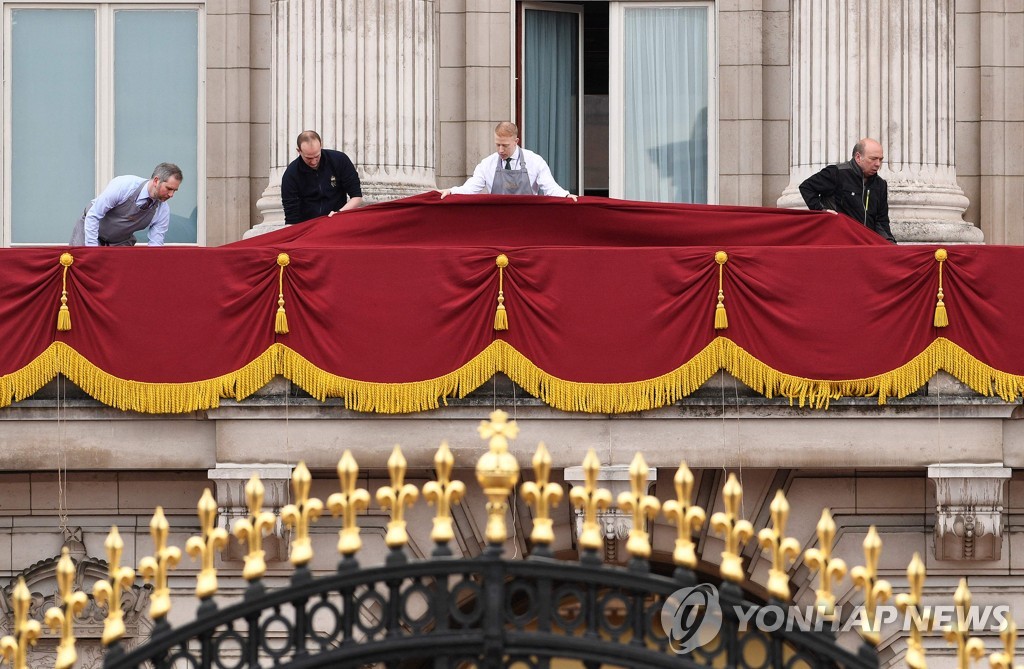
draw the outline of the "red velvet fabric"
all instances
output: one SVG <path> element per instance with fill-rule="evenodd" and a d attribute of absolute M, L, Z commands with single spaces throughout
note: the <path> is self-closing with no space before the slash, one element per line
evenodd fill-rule
<path fill-rule="evenodd" d="M 901 367 L 939 337 L 946 337 L 999 372 L 1024 375 L 1024 362 L 1017 345 L 1024 322 L 1024 294 L 1016 285 L 1024 247 L 951 246 L 942 279 L 950 327 L 933 327 L 939 271 L 932 246 L 893 246 L 845 217 L 805 211 L 635 203 L 584 197 L 579 203 L 542 197 L 452 196 L 442 201 L 432 193 L 305 223 L 220 248 L 76 248 L 67 281 L 72 330 L 56 331 L 61 285 L 60 248 L 0 249 L 0 378 L 24 368 L 54 341 L 64 342 L 100 369 L 121 379 L 169 384 L 209 379 L 239 370 L 278 341 L 322 370 L 347 379 L 385 383 L 420 381 L 442 376 L 464 365 L 496 339 L 505 340 L 544 372 L 566 381 L 618 383 L 648 380 L 675 370 L 723 336 L 775 371 L 809 379 L 837 381 L 875 376 Z M 509 329 L 493 330 L 499 278 L 495 257 L 508 255 L 503 286 Z M 729 253 L 722 280 L 729 328 L 713 329 L 719 278 L 716 250 Z M 290 255 L 282 283 L 290 333 L 274 332 L 281 251 Z"/>

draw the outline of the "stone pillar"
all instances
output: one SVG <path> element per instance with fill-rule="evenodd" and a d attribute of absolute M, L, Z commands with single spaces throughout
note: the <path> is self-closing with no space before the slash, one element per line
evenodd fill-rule
<path fill-rule="evenodd" d="M 365 201 L 374 202 L 409 196 L 435 187 L 435 148 L 436 68 L 435 64 L 436 0 L 273 0 L 271 20 L 271 139 L 269 184 L 257 204 L 263 220 L 246 237 L 283 226 L 284 218 L 280 197 L 280 179 L 286 167 L 297 155 L 294 138 L 302 131 L 310 128 L 321 133 L 325 147 L 346 151 L 358 169 Z"/>
<path fill-rule="evenodd" d="M 790 182 L 777 204 L 782 207 L 804 207 L 797 187 L 807 177 L 827 164 L 850 160 L 852 147 L 861 136 L 877 138 L 887 156 L 880 175 L 888 181 L 890 218 L 894 235 L 900 242 L 922 243 L 943 242 L 982 243 L 982 231 L 962 219 L 969 202 L 957 183 L 954 156 L 954 0 L 793 0 L 791 12 L 792 116 Z"/>
<path fill-rule="evenodd" d="M 936 465 L 928 467 L 928 476 L 936 485 L 935 553 L 936 560 L 958 560 L 999 561 L 1001 554 L 1005 485 L 1013 470 L 997 465 Z"/>

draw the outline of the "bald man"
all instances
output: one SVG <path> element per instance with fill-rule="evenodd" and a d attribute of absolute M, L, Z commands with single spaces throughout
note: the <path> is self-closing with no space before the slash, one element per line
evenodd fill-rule
<path fill-rule="evenodd" d="M 798 188 L 809 209 L 814 210 L 826 210 L 844 214 L 857 221 L 889 241 L 895 243 L 890 227 L 887 199 L 887 183 L 877 174 L 884 160 L 884 153 L 881 144 L 874 139 L 863 138 L 854 146 L 852 160 L 836 165 L 830 165 L 805 180 Z"/>

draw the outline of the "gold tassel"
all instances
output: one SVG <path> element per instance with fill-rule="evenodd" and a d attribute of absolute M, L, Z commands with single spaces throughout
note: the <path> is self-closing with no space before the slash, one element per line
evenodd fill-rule
<path fill-rule="evenodd" d="M 941 328 L 947 327 L 949 323 L 945 305 L 943 300 L 944 296 L 942 285 L 942 270 L 944 261 L 948 258 L 946 249 L 938 249 L 935 253 L 935 258 L 939 264 L 937 301 L 934 318 L 934 327 Z"/>
<path fill-rule="evenodd" d="M 60 263 L 63 267 L 62 286 L 62 292 L 60 300 L 60 306 L 57 319 L 57 331 L 71 331 L 71 321 L 70 312 L 67 303 L 67 275 L 69 267 L 73 264 L 73 256 L 69 253 L 65 252 L 60 257 Z"/>
<path fill-rule="evenodd" d="M 504 254 L 499 254 L 496 259 L 496 264 L 499 270 L 499 291 L 497 301 L 497 306 L 494 323 L 494 330 L 499 331 L 508 330 L 508 321 L 506 309 L 504 305 L 503 286 L 503 270 L 508 264 L 508 257 Z"/>
<path fill-rule="evenodd" d="M 719 251 L 715 253 L 715 260 L 719 267 L 719 287 L 717 303 L 715 312 L 714 327 L 717 330 L 728 329 L 728 319 L 724 303 L 723 278 L 723 271 L 724 265 L 728 260 L 727 252 Z"/>
<path fill-rule="evenodd" d="M 283 280 L 284 268 L 289 264 L 290 259 L 287 253 L 280 253 L 277 258 L 277 262 L 280 268 L 279 273 L 279 292 L 278 307 L 275 320 L 275 332 L 278 334 L 289 334 L 289 328 L 284 305 L 285 301 L 283 295 Z"/>

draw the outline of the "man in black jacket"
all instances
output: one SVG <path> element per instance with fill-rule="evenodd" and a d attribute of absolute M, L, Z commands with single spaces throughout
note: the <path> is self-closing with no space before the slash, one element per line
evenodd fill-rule
<path fill-rule="evenodd" d="M 360 181 L 353 163 L 345 153 L 322 148 L 321 137 L 314 131 L 308 130 L 299 134 L 296 144 L 299 156 L 289 164 L 282 177 L 281 192 L 286 224 L 299 223 L 310 219 L 360 207 L 363 203 Z"/>
<path fill-rule="evenodd" d="M 829 165 L 800 184 L 799 190 L 809 209 L 814 210 L 827 210 L 844 214 L 861 223 L 889 241 L 895 243 L 890 227 L 887 199 L 887 183 L 877 174 L 885 157 L 880 143 L 872 139 L 863 138 L 854 146 L 852 160 L 838 165 Z"/>

